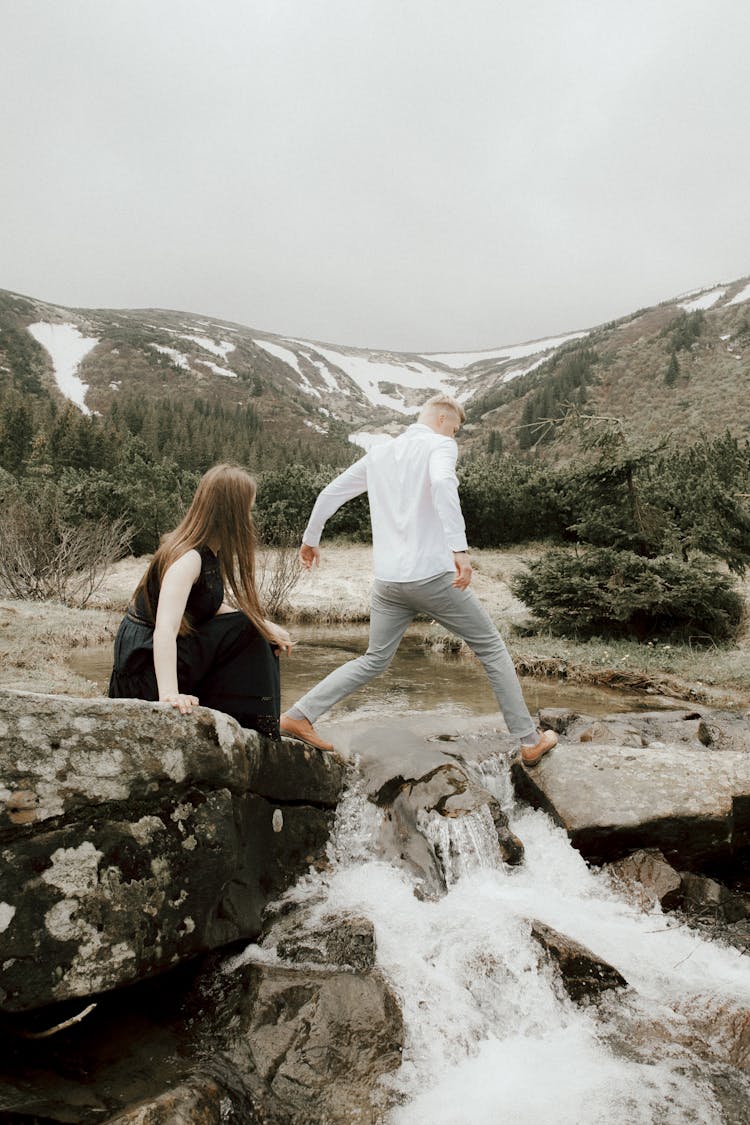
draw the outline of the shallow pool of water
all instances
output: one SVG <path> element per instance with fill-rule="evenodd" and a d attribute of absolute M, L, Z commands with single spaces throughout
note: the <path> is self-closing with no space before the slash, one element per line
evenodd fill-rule
<path fill-rule="evenodd" d="M 338 705 L 335 712 L 340 715 L 365 708 L 369 712 L 443 709 L 476 715 L 497 713 L 497 703 L 481 666 L 474 656 L 445 654 L 424 649 L 418 638 L 407 634 L 389 669 L 382 675 Z M 367 646 L 367 626 L 305 626 L 292 629 L 298 643 L 291 656 L 282 660 L 282 710 L 287 708 L 321 679 L 344 662 L 362 654 Z M 531 713 L 542 707 L 568 707 L 585 714 L 598 715 L 655 707 L 653 697 L 594 686 L 569 684 L 562 680 L 524 677 L 521 684 Z M 69 662 L 74 671 L 106 690 L 112 663 L 112 645 L 75 649 Z"/>

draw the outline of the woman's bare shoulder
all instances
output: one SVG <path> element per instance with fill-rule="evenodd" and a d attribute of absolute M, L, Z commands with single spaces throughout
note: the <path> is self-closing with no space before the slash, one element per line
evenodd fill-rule
<path fill-rule="evenodd" d="M 200 573 L 202 564 L 201 556 L 198 550 L 191 548 L 186 551 L 172 562 L 165 572 L 165 576 L 170 573 L 183 578 L 191 577 L 194 581 Z"/>

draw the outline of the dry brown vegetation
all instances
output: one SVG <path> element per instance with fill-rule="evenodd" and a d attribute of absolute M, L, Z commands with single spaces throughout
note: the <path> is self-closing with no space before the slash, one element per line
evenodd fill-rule
<path fill-rule="evenodd" d="M 670 433 L 692 443 L 704 432 L 714 436 L 728 430 L 739 438 L 750 437 L 750 311 L 746 304 L 706 309 L 702 332 L 691 348 L 677 352 L 680 373 L 672 387 L 665 380 L 672 347 L 669 330 L 681 313 L 679 306 L 670 303 L 594 331 L 584 343 L 596 350 L 598 358 L 593 370 L 594 380 L 588 387 L 587 409 L 620 420 L 631 439 L 655 441 Z M 502 435 L 505 452 L 515 451 L 525 398 L 514 399 L 491 411 L 467 430 L 467 445 L 484 449 L 488 430 L 495 427 Z M 565 461 L 576 454 L 576 448 L 562 440 L 538 447 L 534 454 L 551 463 Z M 535 391 L 533 379 L 528 393 Z"/>

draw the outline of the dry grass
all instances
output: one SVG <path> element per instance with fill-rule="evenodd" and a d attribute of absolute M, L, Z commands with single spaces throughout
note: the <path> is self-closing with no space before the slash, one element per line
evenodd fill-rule
<path fill-rule="evenodd" d="M 57 694 L 72 694 L 87 697 L 101 694 L 97 685 L 72 671 L 67 663 L 70 652 L 77 647 L 112 643 L 120 618 L 120 613 L 95 608 L 75 609 L 55 603 L 3 600 L 0 604 L 0 687 Z"/>

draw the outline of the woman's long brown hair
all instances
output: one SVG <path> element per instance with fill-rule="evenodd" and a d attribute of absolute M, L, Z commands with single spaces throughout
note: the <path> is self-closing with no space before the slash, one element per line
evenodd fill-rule
<path fill-rule="evenodd" d="M 217 553 L 223 585 L 230 590 L 237 608 L 249 618 L 260 634 L 270 639 L 255 582 L 256 533 L 251 511 L 256 495 L 256 482 L 243 468 L 229 464 L 219 464 L 208 470 L 201 479 L 189 508 L 179 525 L 164 536 L 135 592 L 134 599 L 140 594 L 145 601 L 151 618 L 156 617 L 148 593 L 149 579 L 155 575 L 159 586 L 168 567 L 189 550 L 211 544 Z M 180 635 L 192 631 L 189 623 L 183 615 Z"/>

